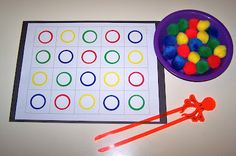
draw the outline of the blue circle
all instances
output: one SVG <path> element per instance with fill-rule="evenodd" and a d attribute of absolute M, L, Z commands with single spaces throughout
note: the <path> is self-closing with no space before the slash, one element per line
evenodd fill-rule
<path fill-rule="evenodd" d="M 74 57 L 72 52 L 69 50 L 64 50 L 60 52 L 58 56 L 59 61 L 64 64 L 70 63 L 73 59 L 73 57 Z M 60 57 L 62 56 L 60 55 L 64 52 L 69 52 L 71 55 L 71 59 L 67 61 L 62 61 Z"/>
<path fill-rule="evenodd" d="M 96 81 L 96 77 L 94 73 L 89 71 L 87 71 L 83 73 L 80 77 L 80 81 L 83 85 L 89 87 L 87 86 L 92 86 Z M 85 84 L 82 80 L 82 77 L 86 74 L 92 74 L 94 78 L 93 82 L 89 84 Z"/>
<path fill-rule="evenodd" d="M 37 109 L 35 110 L 41 109 L 45 106 L 46 102 L 46 99 L 44 95 L 40 94 L 36 94 L 32 96 L 30 100 L 30 104 L 32 108 Z M 32 102 L 33 100 L 36 96 L 39 96 L 43 98 L 44 100 L 44 102 L 42 106 L 40 107 L 35 107 Z"/>
<path fill-rule="evenodd" d="M 128 40 L 133 43 L 136 44 L 142 41 L 143 37 L 143 36 L 141 32 L 137 30 L 132 30 L 134 31 L 129 32 L 128 36 Z M 134 33 L 135 32 L 139 33 L 141 37 L 140 40 L 136 41 L 132 41 L 130 38 L 131 33 Z"/>
<path fill-rule="evenodd" d="M 106 109 L 110 111 L 114 111 L 115 110 L 119 107 L 120 103 L 120 102 L 117 96 L 113 95 L 109 95 L 105 97 L 103 101 L 103 104 Z M 108 108 L 105 103 L 106 99 L 110 97 L 114 97 L 117 101 L 117 106 L 114 108 Z"/>

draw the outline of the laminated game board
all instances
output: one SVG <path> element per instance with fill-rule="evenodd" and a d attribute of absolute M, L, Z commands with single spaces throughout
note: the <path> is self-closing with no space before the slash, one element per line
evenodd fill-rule
<path fill-rule="evenodd" d="M 27 121 L 50 122 L 90 122 L 111 123 L 134 122 L 153 115 L 165 113 L 166 109 L 165 92 L 164 70 L 158 61 L 154 49 L 154 35 L 158 22 L 125 22 L 121 21 L 111 22 L 100 21 L 66 22 L 59 22 L 25 21 L 23 24 L 19 50 L 15 78 L 10 117 L 10 121 Z M 162 123 L 166 122 L 166 118 L 164 117 L 154 123 Z"/>

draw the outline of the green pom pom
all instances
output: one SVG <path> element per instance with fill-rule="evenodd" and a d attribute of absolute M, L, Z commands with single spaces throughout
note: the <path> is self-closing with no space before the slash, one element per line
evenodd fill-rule
<path fill-rule="evenodd" d="M 220 46 L 220 44 L 219 40 L 215 38 L 211 38 L 208 42 L 207 45 L 211 48 L 212 52 L 219 44 Z"/>
<path fill-rule="evenodd" d="M 188 27 L 188 21 L 186 19 L 182 18 L 183 19 L 180 19 L 178 23 L 179 29 L 179 31 L 184 32 L 185 32 L 185 31 Z"/>
<path fill-rule="evenodd" d="M 203 74 L 209 70 L 209 66 L 207 62 L 202 60 L 200 61 L 196 64 L 197 68 L 197 73 L 199 74 Z"/>
<path fill-rule="evenodd" d="M 203 46 L 199 48 L 199 55 L 204 58 L 208 58 L 211 54 L 212 56 L 212 52 L 211 48 L 210 48 L 206 46 Z"/>
<path fill-rule="evenodd" d="M 177 24 L 170 24 L 167 28 L 167 34 L 170 35 L 174 35 L 174 36 L 178 34 L 179 32 L 179 28 Z"/>

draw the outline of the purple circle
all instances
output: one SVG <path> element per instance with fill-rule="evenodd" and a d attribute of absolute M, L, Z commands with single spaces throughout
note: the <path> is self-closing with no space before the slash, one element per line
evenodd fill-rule
<path fill-rule="evenodd" d="M 178 77 L 185 80 L 198 82 L 211 80 L 219 76 L 220 75 L 226 70 L 230 63 L 233 55 L 233 44 L 232 39 L 228 31 L 222 22 L 221 22 L 216 18 L 204 12 L 195 10 L 180 10 L 182 11 L 177 11 L 167 16 L 158 24 L 157 29 L 155 33 L 154 40 L 154 46 L 157 57 L 160 62 L 169 72 Z M 177 23 L 180 18 L 190 19 L 191 18 L 197 18 L 201 20 L 206 20 L 210 21 L 211 25 L 215 25 L 213 26 L 219 31 L 219 35 L 218 38 L 221 44 L 225 45 L 227 48 L 227 56 L 222 59 L 221 60 L 221 64 L 219 68 L 213 70 L 211 69 L 207 74 L 201 75 L 187 75 L 182 72 L 183 71 L 178 71 L 174 69 L 169 61 L 165 60 L 162 54 L 163 48 L 163 39 L 166 35 L 166 29 L 169 24 L 173 23 Z"/>

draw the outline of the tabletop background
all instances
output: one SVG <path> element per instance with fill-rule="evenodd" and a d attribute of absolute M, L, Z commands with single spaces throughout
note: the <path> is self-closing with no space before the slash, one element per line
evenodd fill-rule
<path fill-rule="evenodd" d="M 199 123 L 185 122 L 160 132 L 102 154 L 96 151 L 97 147 L 93 140 L 94 136 L 101 133 L 116 127 L 122 126 L 122 124 L 88 124 L 66 123 L 25 123 L 9 122 L 9 117 L 13 86 L 19 44 L 22 24 L 22 20 L 64 20 L 68 21 L 77 20 L 129 20 L 134 21 L 139 20 L 161 20 L 169 14 L 177 10 L 186 9 L 195 9 L 207 12 L 218 18 L 228 29 L 231 34 L 235 47 L 236 33 L 236 22 L 235 18 L 236 0 L 201 0 L 195 1 L 187 0 L 175 1 L 171 0 L 167 1 L 155 0 L 86 0 L 50 0 L 0 0 L 0 89 L 0 156 L 39 156 L 43 155 L 70 156 L 74 155 L 81 156 L 104 156 L 108 155 L 121 156 L 155 156 L 159 155 L 172 156 L 176 155 L 189 156 L 219 156 L 223 155 L 228 156 L 236 156 L 236 121 L 236 102 L 235 93 L 236 85 L 235 80 L 236 76 L 235 53 L 229 67 L 221 76 L 211 81 L 198 83 L 188 82 L 177 78 L 165 70 L 167 106 L 168 110 L 178 107 L 182 104 L 184 99 L 192 93 L 196 94 L 198 99 L 202 99 L 206 96 L 211 96 L 215 98 L 217 102 L 217 106 L 214 112 L 206 113 L 206 123 Z M 140 130 L 154 127 L 157 125 L 145 125 Z"/>

